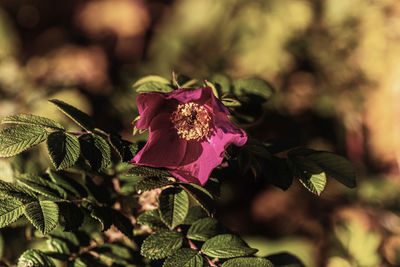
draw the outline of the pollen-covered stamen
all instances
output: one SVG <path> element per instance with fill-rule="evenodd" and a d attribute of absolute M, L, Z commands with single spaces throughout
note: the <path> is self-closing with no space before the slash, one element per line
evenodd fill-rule
<path fill-rule="evenodd" d="M 210 125 L 209 123 L 211 119 L 209 112 L 205 107 L 200 105 L 193 102 L 190 102 L 185 104 L 179 104 L 176 109 L 171 115 L 171 121 L 177 131 L 177 134 L 182 138 L 186 140 L 194 140 L 199 141 L 210 134 Z"/>

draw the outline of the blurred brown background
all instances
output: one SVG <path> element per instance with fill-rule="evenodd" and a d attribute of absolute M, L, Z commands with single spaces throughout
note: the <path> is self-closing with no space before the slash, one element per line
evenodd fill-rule
<path fill-rule="evenodd" d="M 320 199 L 313 196 L 296 183 L 286 192 L 271 187 L 237 181 L 226 184 L 223 188 L 219 217 L 228 227 L 244 235 L 250 244 L 260 249 L 260 255 L 287 250 L 299 256 L 309 266 L 400 266 L 399 170 L 400 160 L 400 2 L 396 0 L 233 0 L 158 0 L 99 0 L 95 1 L 13 0 L 0 0 L 0 117 L 23 112 L 45 115 L 61 121 L 66 120 L 46 102 L 51 98 L 63 99 L 93 115 L 99 127 L 117 132 L 130 139 L 132 118 L 136 115 L 135 94 L 131 88 L 132 81 L 144 75 L 157 74 L 170 78 L 172 71 L 203 79 L 214 73 L 224 73 L 236 78 L 257 74 L 269 81 L 276 89 L 277 93 L 265 106 L 265 113 L 261 123 L 246 130 L 262 141 L 281 139 L 294 145 L 302 145 L 316 149 L 333 151 L 349 158 L 357 167 L 359 184 L 356 190 L 348 190 L 334 181 L 330 182 Z M 0 169 L 3 174 L 7 164 L 1 160 Z"/>

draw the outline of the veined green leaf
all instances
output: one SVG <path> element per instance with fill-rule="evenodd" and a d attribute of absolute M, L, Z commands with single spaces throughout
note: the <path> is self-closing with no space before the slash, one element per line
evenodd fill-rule
<path fill-rule="evenodd" d="M 220 266 L 223 267 L 241 267 L 245 266 L 260 267 L 274 267 L 273 263 L 270 261 L 264 258 L 252 257 L 239 257 L 241 258 L 237 258 L 231 259 L 225 262 Z"/>
<path fill-rule="evenodd" d="M 97 206 L 89 202 L 83 202 L 82 205 L 84 208 L 88 210 L 91 217 L 96 220 L 100 223 L 102 227 L 102 231 L 105 231 L 109 229 L 112 223 L 112 219 L 113 213 L 111 209 L 109 208 Z"/>
<path fill-rule="evenodd" d="M 88 196 L 87 192 L 85 188 L 79 183 L 73 179 L 69 177 L 66 177 L 60 173 L 59 173 L 49 168 L 45 171 L 49 174 L 49 176 L 52 182 L 56 184 L 72 195 L 77 198 L 83 198 Z"/>
<path fill-rule="evenodd" d="M 25 202 L 29 202 L 36 199 L 37 197 L 35 193 L 28 189 L 18 185 L 6 182 L 0 180 L 0 194 L 4 196 L 16 199 Z"/>
<path fill-rule="evenodd" d="M 153 230 L 155 231 L 158 230 L 166 230 L 168 229 L 166 225 L 162 222 L 160 216 L 158 208 L 153 210 L 150 210 L 145 212 L 138 216 L 137 220 L 137 224 L 150 226 L 149 227 Z"/>
<path fill-rule="evenodd" d="M 110 135 L 110 136 L 109 140 L 112 146 L 118 154 L 123 162 L 126 162 L 131 161 L 138 149 L 137 144 L 121 139 L 119 136 L 115 135 Z"/>
<path fill-rule="evenodd" d="M 168 258 L 164 261 L 163 267 L 174 267 L 178 266 L 183 267 L 203 267 L 203 259 L 201 255 L 196 250 L 189 248 L 182 248 L 178 250 Z"/>
<path fill-rule="evenodd" d="M 256 253 L 259 250 L 248 247 L 238 236 L 230 234 L 221 234 L 223 235 L 218 235 L 206 241 L 202 246 L 201 251 L 208 256 L 218 258 L 230 258 L 246 256 Z"/>
<path fill-rule="evenodd" d="M 0 131 L 0 157 L 9 157 L 14 156 L 42 142 L 46 139 L 47 135 L 47 131 L 41 127 L 36 126 L 20 125 L 15 125 L 4 129 Z"/>
<path fill-rule="evenodd" d="M 191 206 L 183 224 L 190 225 L 199 220 L 208 216 L 206 211 L 200 206 L 196 205 L 197 206 Z"/>
<path fill-rule="evenodd" d="M 179 232 L 171 231 L 162 231 L 155 234 L 151 235 L 146 238 L 142 244 L 141 249 L 141 255 L 148 258 L 153 260 L 157 259 L 161 259 L 169 256 L 182 246 L 183 240 L 183 236 Z"/>
<path fill-rule="evenodd" d="M 171 187 L 166 189 L 162 191 L 159 197 L 159 203 L 160 217 L 163 222 L 171 229 L 172 229 L 181 224 L 184 220 L 188 212 L 189 208 L 189 198 L 187 194 L 183 189 Z"/>
<path fill-rule="evenodd" d="M 47 141 L 47 147 L 49 154 L 50 158 L 56 169 L 64 169 L 73 166 L 79 157 L 80 153 L 80 144 L 78 138 L 70 133 L 66 133 L 62 131 L 57 131 L 49 134 Z"/>
<path fill-rule="evenodd" d="M 100 136 L 95 134 L 86 134 L 79 137 L 80 147 L 81 145 L 81 151 L 83 155 L 88 161 L 92 169 L 96 170 L 100 170 L 106 168 L 110 164 L 111 160 L 111 154 L 110 147 L 106 141 Z"/>
<path fill-rule="evenodd" d="M 160 169 L 144 166 L 134 165 L 133 167 L 128 170 L 128 174 L 131 174 L 145 176 L 155 176 L 159 177 L 172 176 L 167 170 Z"/>
<path fill-rule="evenodd" d="M 48 100 L 52 103 L 55 104 L 60 111 L 61 111 L 81 127 L 87 131 L 92 131 L 94 128 L 94 124 L 90 116 L 78 109 L 62 101 L 55 99 L 51 99 L 53 100 Z"/>
<path fill-rule="evenodd" d="M 215 211 L 215 207 L 214 198 L 210 192 L 209 192 L 204 188 L 195 184 L 189 183 L 179 183 L 179 186 L 183 188 L 185 191 L 189 193 L 189 195 L 193 197 L 193 198 L 207 213 L 209 215 L 213 214 Z"/>
<path fill-rule="evenodd" d="M 65 130 L 65 128 L 60 124 L 59 123 L 47 118 L 31 114 L 19 114 L 17 115 L 9 116 L 5 118 L 0 122 L 3 124 L 23 124 L 27 125 L 40 126 L 57 130 Z"/>
<path fill-rule="evenodd" d="M 137 191 L 147 191 L 173 184 L 173 182 L 164 177 L 158 177 L 154 176 L 156 177 L 145 177 L 138 181 L 135 185 L 136 192 Z"/>
<path fill-rule="evenodd" d="M 39 176 L 24 174 L 26 175 L 21 175 L 17 177 L 18 181 L 33 191 L 42 195 L 56 200 L 63 199 L 67 199 L 68 195 L 66 191 L 62 188 L 56 184 L 47 180 L 46 180 Z"/>
<path fill-rule="evenodd" d="M 218 234 L 220 229 L 219 224 L 217 220 L 213 218 L 207 217 L 208 218 L 203 218 L 198 220 L 192 224 L 187 233 L 187 237 L 190 239 L 198 241 L 205 241 Z"/>
<path fill-rule="evenodd" d="M 333 153 L 321 151 L 316 151 L 304 157 L 315 163 L 324 170 L 327 175 L 332 177 L 341 183 L 350 188 L 354 188 L 356 185 L 356 175 L 355 170 L 351 163 L 345 158 L 340 156 Z"/>
<path fill-rule="evenodd" d="M 28 250 L 27 250 L 22 254 L 18 260 L 18 267 L 25 267 L 30 266 L 39 267 L 55 267 L 55 265 L 51 258 L 41 251 L 36 249 L 30 249 Z"/>
<path fill-rule="evenodd" d="M 42 232 L 42 234 L 46 234 L 53 230 L 58 224 L 59 218 L 59 210 L 57 204 L 54 202 L 46 200 L 41 201 L 37 201 L 29 203 L 25 208 L 24 213 L 29 220 L 38 230 Z"/>
<path fill-rule="evenodd" d="M 1 199 L 0 202 L 0 228 L 4 227 L 13 222 L 17 220 L 23 213 L 24 207 L 23 208 L 23 203 L 18 200 L 14 199 Z"/>

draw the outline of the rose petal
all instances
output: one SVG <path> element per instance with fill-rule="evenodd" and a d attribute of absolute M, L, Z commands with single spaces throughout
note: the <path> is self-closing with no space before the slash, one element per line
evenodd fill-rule
<path fill-rule="evenodd" d="M 180 165 L 184 158 L 186 151 L 186 141 L 178 137 L 175 130 L 169 120 L 169 114 L 163 113 L 153 118 L 150 127 L 149 138 L 145 146 L 135 156 L 129 163 L 133 164 L 150 166 L 153 167 L 175 168 Z"/>

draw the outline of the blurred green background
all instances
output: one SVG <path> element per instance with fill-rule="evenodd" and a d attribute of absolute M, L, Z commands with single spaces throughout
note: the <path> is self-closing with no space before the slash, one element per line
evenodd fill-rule
<path fill-rule="evenodd" d="M 349 190 L 331 180 L 321 197 L 317 198 L 296 183 L 286 192 L 266 185 L 252 184 L 245 179 L 228 182 L 223 186 L 218 216 L 226 226 L 240 234 L 263 255 L 281 251 L 288 251 L 300 257 L 307 266 L 345 267 L 350 266 L 400 266 L 400 185 L 399 181 L 400 147 L 400 2 L 396 0 L 166 0 L 100 0 L 94 1 L 72 0 L 68 1 L 38 0 L 0 0 L 0 118 L 23 112 L 51 117 L 68 125 L 67 121 L 46 100 L 57 97 L 93 115 L 99 128 L 120 133 L 125 138 L 131 138 L 131 122 L 137 114 L 132 82 L 143 75 L 158 74 L 170 78 L 172 71 L 203 80 L 215 73 L 225 73 L 234 78 L 257 75 L 269 81 L 276 88 L 276 94 L 264 107 L 264 114 L 255 124 L 245 126 L 248 133 L 262 141 L 277 140 L 294 145 L 336 152 L 349 158 L 357 168 L 359 186 L 354 190 Z M 11 229 L 2 229 L 0 237 L 0 255 L 10 259 L 18 257 L 18 240 Z M 7 160 L 0 160 L 0 175 L 5 179 L 9 168 Z M 47 156 L 37 160 L 44 166 Z M 9 245 L 4 249 L 4 238 Z"/>

